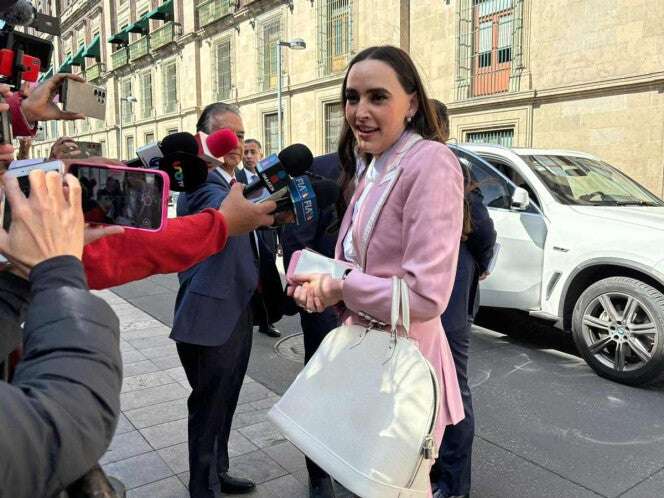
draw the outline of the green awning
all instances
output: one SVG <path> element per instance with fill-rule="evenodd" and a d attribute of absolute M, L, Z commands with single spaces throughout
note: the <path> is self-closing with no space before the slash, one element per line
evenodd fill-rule
<path fill-rule="evenodd" d="M 173 0 L 167 0 L 165 3 L 151 11 L 147 15 L 147 19 L 162 20 L 164 21 L 173 19 Z"/>
<path fill-rule="evenodd" d="M 51 65 L 47 71 L 41 74 L 40 79 L 39 77 L 39 82 L 45 81 L 53 76 L 53 66 Z"/>
<path fill-rule="evenodd" d="M 76 53 L 73 57 L 71 63 L 71 65 L 80 66 L 84 66 L 85 62 L 84 59 L 84 55 L 83 55 L 86 50 L 86 46 L 85 45 L 81 45 Z"/>
<path fill-rule="evenodd" d="M 126 29 L 129 32 L 135 33 L 139 33 L 143 35 L 147 34 L 149 31 L 149 20 L 146 15 L 144 16 L 134 23 L 128 26 Z"/>
<path fill-rule="evenodd" d="M 117 33 L 111 36 L 108 40 L 109 43 L 126 45 L 128 42 L 129 36 L 128 27 L 125 27 L 124 29 Z"/>
<path fill-rule="evenodd" d="M 100 35 L 95 35 L 92 41 L 87 47 L 84 53 L 83 52 L 83 57 L 94 58 L 97 62 L 101 62 L 100 39 Z"/>
<path fill-rule="evenodd" d="M 57 73 L 71 73 L 72 57 L 71 55 L 68 55 L 64 60 L 61 66 L 57 69 Z"/>

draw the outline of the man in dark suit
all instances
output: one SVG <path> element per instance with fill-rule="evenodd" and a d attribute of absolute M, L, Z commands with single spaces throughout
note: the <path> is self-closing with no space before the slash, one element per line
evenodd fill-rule
<path fill-rule="evenodd" d="M 212 470 L 217 472 L 222 493 L 248 493 L 255 487 L 252 481 L 229 476 L 228 441 L 232 420 L 247 367 L 252 343 L 252 317 L 250 301 L 258 283 L 258 264 L 254 246 L 249 235 L 229 237 L 225 249 L 179 275 L 181 285 L 176 300 L 174 321 L 171 336 L 177 343 L 178 354 L 193 390 L 188 400 L 189 422 L 188 426 L 190 474 L 189 489 L 192 498 L 212 498 L 214 494 L 210 487 L 209 477 Z M 209 106 L 204 110 L 197 125 L 198 130 L 209 134 L 221 128 L 229 128 L 235 132 L 240 142 L 239 146 L 223 158 L 225 165 L 211 170 L 205 183 L 196 190 L 179 196 L 177 208 L 178 215 L 192 214 L 206 208 L 219 206 L 236 180 L 233 174 L 242 157 L 243 124 L 237 107 L 218 103 Z"/>
<path fill-rule="evenodd" d="M 252 309 L 254 313 L 254 324 L 259 326 L 259 332 L 272 337 L 278 337 L 282 335 L 271 322 L 269 300 L 274 299 L 281 303 L 281 296 L 267 295 L 275 292 L 284 295 L 276 264 L 276 258 L 278 243 L 278 234 L 276 229 L 264 228 L 254 231 L 260 260 L 260 279 L 259 288 L 254 296 Z M 236 177 L 238 181 L 247 185 L 258 179 L 256 172 L 257 163 L 263 158 L 262 146 L 257 139 L 247 139 L 244 144 L 243 161 L 244 168 L 236 172 Z M 266 280 L 271 277 L 271 282 Z M 273 282 L 275 277 L 278 282 Z"/>
<path fill-rule="evenodd" d="M 334 257 L 335 246 L 338 235 L 336 231 L 328 229 L 336 224 L 336 206 L 332 204 L 327 206 L 319 206 L 320 214 L 317 223 L 298 225 L 286 225 L 282 228 L 281 239 L 284 255 L 284 265 L 287 269 L 291 256 L 295 251 L 308 247 L 328 257 Z M 300 320 L 303 333 L 306 364 L 313 355 L 328 332 L 337 327 L 339 323 L 339 318 L 334 308 L 328 308 L 322 313 L 308 313 L 299 307 Z M 335 495 L 332 481 L 328 474 L 307 457 L 306 461 L 310 482 L 310 498 L 333 498 Z M 340 173 L 340 167 L 338 154 L 334 153 L 315 158 L 310 172 L 321 177 L 336 181 Z"/>

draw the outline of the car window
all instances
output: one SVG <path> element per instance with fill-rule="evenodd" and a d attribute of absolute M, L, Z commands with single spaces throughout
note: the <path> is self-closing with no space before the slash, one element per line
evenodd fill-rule
<path fill-rule="evenodd" d="M 511 165 L 497 160 L 493 158 L 483 157 L 483 159 L 490 163 L 493 167 L 499 171 L 514 183 L 515 185 L 524 189 L 529 193 L 531 204 L 525 212 L 538 212 L 534 207 L 540 208 L 540 203 L 536 192 L 517 170 Z"/>
<path fill-rule="evenodd" d="M 511 205 L 511 194 L 512 190 L 508 182 L 480 160 L 470 154 L 453 147 L 453 151 L 462 165 L 466 167 L 471 173 L 471 178 L 478 183 L 481 192 L 485 206 L 493 208 L 499 208 L 510 209 Z"/>

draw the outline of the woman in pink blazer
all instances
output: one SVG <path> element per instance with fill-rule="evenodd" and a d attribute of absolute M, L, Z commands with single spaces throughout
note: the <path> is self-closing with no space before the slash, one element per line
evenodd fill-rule
<path fill-rule="evenodd" d="M 339 147 L 342 166 L 342 189 L 349 204 L 340 206 L 343 216 L 336 248 L 336 258 L 354 263 L 356 267 L 342 279 L 334 279 L 329 275 L 295 276 L 299 285 L 291 292 L 298 303 L 309 311 L 321 311 L 327 307 L 343 302 L 348 322 L 366 323 L 360 315 L 367 315 L 386 323 L 390 320 L 392 276 L 403 277 L 410 290 L 411 336 L 417 340 L 421 351 L 438 373 L 441 389 L 441 404 L 436 428 L 437 442 L 440 443 L 445 425 L 458 423 L 464 415 L 453 359 L 441 325 L 440 316 L 447 304 L 453 286 L 463 219 L 463 180 L 459 164 L 449 149 L 439 141 L 441 130 L 414 64 L 406 52 L 394 47 L 384 46 L 365 49 L 352 59 L 342 87 L 342 98 L 345 108 L 345 121 Z"/>

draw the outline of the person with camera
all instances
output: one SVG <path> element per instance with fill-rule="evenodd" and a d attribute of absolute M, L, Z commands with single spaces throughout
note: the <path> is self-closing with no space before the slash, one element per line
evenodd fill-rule
<path fill-rule="evenodd" d="M 63 176 L 54 172 L 32 171 L 29 177 L 31 192 L 28 198 L 23 195 L 15 178 L 4 178 L 4 190 L 12 209 L 12 221 L 8 230 L 0 229 L 0 251 L 11 264 L 0 272 L 0 321 L 17 326 L 23 320 L 23 356 L 10 382 L 0 383 L 0 496 L 25 497 L 52 497 L 88 472 L 108 448 L 116 425 L 120 407 L 119 396 L 122 379 L 118 319 L 106 303 L 89 292 L 81 260 L 84 242 L 84 225 L 81 204 L 81 188 L 77 179 L 70 175 Z"/>

